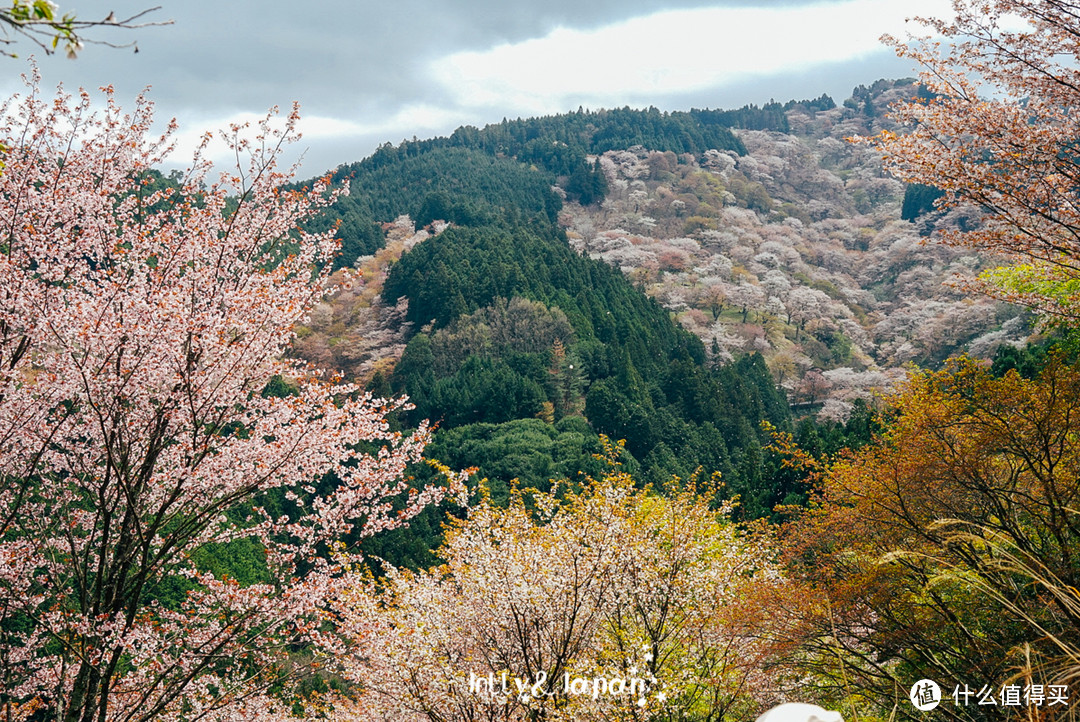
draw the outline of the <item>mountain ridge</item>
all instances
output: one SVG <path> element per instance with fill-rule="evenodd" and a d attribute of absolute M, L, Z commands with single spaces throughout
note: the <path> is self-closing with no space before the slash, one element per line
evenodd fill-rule
<path fill-rule="evenodd" d="M 767 448 L 771 440 L 761 423 L 792 429 L 792 411 L 814 413 L 842 433 L 866 426 L 866 408 L 906 374 L 905 363 L 934 364 L 974 341 L 986 353 L 1027 336 L 1017 312 L 987 299 L 973 300 L 941 283 L 955 273 L 975 274 L 990 261 L 921 240 L 927 225 L 969 222 L 971 209 L 926 215 L 916 225 L 900 218 L 905 186 L 886 176 L 868 149 L 841 139 L 889 127 L 877 110 L 919 88 L 908 81 L 881 81 L 858 89 L 841 107 L 826 99 L 745 108 L 730 116 L 621 110 L 607 137 L 652 137 L 659 150 L 640 144 L 600 150 L 597 127 L 575 147 L 566 141 L 600 113 L 580 113 L 464 130 L 447 138 L 385 146 L 369 159 L 337 168 L 332 178 L 352 182 L 353 194 L 337 208 L 388 222 L 381 246 L 343 266 L 334 280 L 353 289 L 327 301 L 298 333 L 297 353 L 355 376 L 381 395 L 406 393 L 417 407 L 406 423 L 429 419 L 441 424 L 430 451 L 441 460 L 479 468 L 500 496 L 513 482 L 545 488 L 551 477 L 592 473 L 601 433 L 625 441 L 625 461 L 641 479 L 655 484 L 719 472 L 725 496 L 742 498 L 742 516 L 768 516 L 779 503 L 799 503 L 805 490 Z M 695 117 L 732 118 L 765 127 L 782 113 L 789 130 L 728 129 L 738 145 L 685 152 L 676 133 Z M 593 199 L 568 191 L 576 169 L 599 182 Z M 385 347 L 355 345 L 361 327 L 385 336 Z M 626 119 L 642 119 L 643 131 L 631 134 Z M 506 154 L 513 147 L 530 162 Z"/>

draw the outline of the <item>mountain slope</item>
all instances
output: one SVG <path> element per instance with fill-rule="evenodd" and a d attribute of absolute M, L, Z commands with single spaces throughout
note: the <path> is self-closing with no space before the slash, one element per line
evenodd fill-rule
<path fill-rule="evenodd" d="M 761 421 L 788 428 L 789 404 L 844 420 L 856 403 L 901 377 L 905 361 L 936 362 L 973 340 L 987 349 L 1023 337 L 1013 310 L 988 302 L 972 301 L 941 283 L 953 273 L 976 273 L 985 262 L 939 246 L 920 246 L 918 227 L 899 219 L 904 186 L 884 176 L 873 156 L 841 139 L 883 127 L 876 111 L 914 88 L 910 83 L 880 81 L 837 108 L 828 98 L 723 111 L 598 111 L 460 129 L 450 137 L 385 146 L 370 158 L 334 171 L 336 181 L 351 180 L 353 192 L 332 211 L 379 220 L 389 232 L 386 248 L 355 260 L 364 277 L 341 276 L 363 288 L 342 295 L 359 303 L 348 311 L 331 302 L 301 340 L 332 358 L 348 359 L 363 317 L 396 351 L 356 367 L 379 393 L 407 393 L 417 405 L 408 423 L 430 418 L 441 425 L 430 452 L 457 466 L 478 465 L 500 494 L 512 478 L 542 488 L 551 476 L 592 472 L 598 432 L 626 441 L 627 462 L 647 481 L 720 472 L 729 495 L 742 494 L 744 514 L 761 515 L 802 493 L 766 450 Z M 966 223 L 962 211 L 932 222 Z M 418 232 L 408 215 L 432 229 Z"/>

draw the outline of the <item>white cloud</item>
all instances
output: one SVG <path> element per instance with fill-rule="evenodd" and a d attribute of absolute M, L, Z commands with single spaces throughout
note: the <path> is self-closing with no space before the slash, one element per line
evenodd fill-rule
<path fill-rule="evenodd" d="M 330 141 L 347 141 L 351 139 L 400 136 L 404 131 L 424 137 L 430 134 L 446 133 L 454 128 L 467 122 L 468 116 L 460 111 L 419 103 L 409 105 L 378 121 L 365 123 L 327 116 L 301 114 L 297 129 L 301 135 L 290 153 L 286 151 L 284 158 L 289 161 L 310 144 L 320 144 Z M 242 137 L 254 138 L 265 115 L 245 112 L 217 118 L 191 117 L 183 119 L 174 138 L 176 148 L 171 158 L 174 163 L 184 164 L 192 158 L 207 131 L 213 132 L 214 138 L 202 155 L 216 164 L 234 164 L 235 158 L 218 132 L 229 129 L 233 124 L 250 126 L 241 132 Z M 281 128 L 285 123 L 279 116 L 272 125 Z M 354 159 L 346 157 L 342 161 Z"/>
<path fill-rule="evenodd" d="M 666 109 L 693 104 L 730 107 L 775 97 L 806 97 L 828 91 L 839 100 L 856 82 L 868 83 L 880 76 L 908 74 L 908 68 L 882 69 L 889 59 L 877 39 L 884 31 L 903 35 L 905 15 L 952 16 L 947 0 L 822 0 L 818 4 L 763 8 L 729 7 L 661 11 L 589 30 L 558 28 L 541 37 L 476 51 L 461 51 L 460 33 L 427 31 L 422 54 L 378 23 L 363 27 L 366 35 L 350 37 L 355 47 L 372 49 L 370 57 L 345 54 L 305 60 L 290 56 L 289 67 L 317 67 L 320 71 L 283 73 L 267 53 L 266 37 L 275 36 L 273 12 L 248 38 L 259 40 L 257 47 L 219 42 L 205 35 L 201 16 L 178 10 L 178 25 L 140 39 L 144 49 L 137 57 L 99 49 L 74 63 L 43 58 L 47 87 L 63 78 L 69 88 L 117 83 L 122 101 L 153 80 L 160 120 L 176 115 L 181 123 L 171 164 L 186 164 L 204 132 L 228 127 L 230 122 L 260 120 L 265 106 L 298 98 L 318 115 L 302 111 L 301 140 L 285 152 L 286 163 L 306 152 L 304 166 L 316 171 L 368 155 L 380 142 L 448 133 L 461 124 L 483 125 L 501 118 L 563 112 L 580 106 L 601 107 L 657 105 Z M 587 5 L 591 0 L 522 0 L 521 6 Z M 207 156 L 227 166 L 232 159 L 223 143 L 215 142 Z M 475 28 L 477 19 L 448 8 L 451 25 Z M 20 89 L 13 75 L 25 67 L 15 65 L 2 88 Z M 442 0 L 418 0 L 418 7 L 449 8 Z M 330 35 L 318 45 L 323 48 L 347 48 Z M 548 25 L 536 21 L 511 36 L 518 37 Z M 439 47 L 447 55 L 427 66 L 424 62 Z M 647 3 L 624 3 L 628 15 Z"/>
<path fill-rule="evenodd" d="M 922 26 L 905 24 L 905 18 L 916 15 L 952 17 L 949 0 L 848 0 L 841 2 L 781 8 L 713 8 L 662 12 L 587 31 L 558 28 L 544 37 L 479 52 L 458 52 L 433 62 L 430 73 L 465 107 L 505 107 L 523 114 L 559 112 L 581 103 L 592 106 L 633 104 L 635 100 L 697 91 L 770 74 L 799 71 L 824 63 L 850 61 L 882 49 L 878 38 L 884 33 L 922 32 Z"/>

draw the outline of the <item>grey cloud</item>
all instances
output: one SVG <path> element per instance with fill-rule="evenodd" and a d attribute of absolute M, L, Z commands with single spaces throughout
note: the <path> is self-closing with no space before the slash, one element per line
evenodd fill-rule
<path fill-rule="evenodd" d="M 43 72 L 89 88 L 110 82 L 129 95 L 150 84 L 158 101 L 202 108 L 208 113 L 265 107 L 298 99 L 312 112 L 341 114 L 379 107 L 383 113 L 436 92 L 424 75 L 430 61 L 459 50 L 481 49 L 544 35 L 558 25 L 587 29 L 658 10 L 734 4 L 761 5 L 748 0 L 724 3 L 707 0 L 673 0 L 663 4 L 645 0 L 407 0 L 392 2 L 331 0 L 311 5 L 279 0 L 167 1 L 151 18 L 175 20 L 174 26 L 108 33 L 107 39 L 122 42 L 138 40 L 140 53 L 89 46 L 75 63 L 59 57 L 40 59 Z M 89 20 L 115 11 L 119 16 L 146 8 L 153 0 L 65 0 L 62 6 Z"/>
<path fill-rule="evenodd" d="M 659 10 L 725 5 L 772 6 L 806 4 L 789 2 L 674 0 L 659 4 L 651 0 L 400 0 L 393 2 L 333 0 L 310 4 L 269 0 L 59 0 L 62 7 L 85 19 L 137 12 L 158 1 L 164 6 L 152 19 L 174 19 L 175 25 L 97 35 L 115 42 L 138 41 L 140 52 L 88 46 L 76 62 L 60 57 L 38 58 L 47 84 L 62 80 L 68 88 L 113 84 L 123 100 L 149 85 L 161 115 L 210 120 L 238 111 L 261 112 L 270 106 L 300 101 L 305 113 L 371 123 L 393 116 L 402 107 L 421 102 L 452 109 L 456 99 L 426 76 L 429 63 L 460 50 L 477 50 L 543 36 L 558 26 L 588 29 Z M 765 78 L 717 93 L 699 93 L 686 97 L 627 99 L 626 103 L 655 104 L 667 107 L 735 105 L 776 97 L 817 95 L 836 84 L 821 88 L 835 68 L 816 71 L 816 75 Z M 393 137 L 312 144 L 305 166 L 315 171 L 368 154 L 379 141 L 401 139 Z M 855 82 L 871 82 L 865 67 L 842 74 L 847 92 Z M 14 77 L 25 65 L 9 59 L 7 91 L 15 89 Z M 518 113 L 508 108 L 494 117 L 470 120 L 478 126 Z M 423 129 L 403 128 L 400 136 L 429 133 Z M 334 150 L 350 154 L 332 161 Z"/>

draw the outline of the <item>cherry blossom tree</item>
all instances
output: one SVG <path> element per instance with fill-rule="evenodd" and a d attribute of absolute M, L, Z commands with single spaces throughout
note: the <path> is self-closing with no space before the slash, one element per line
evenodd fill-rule
<path fill-rule="evenodd" d="M 982 289 L 1031 306 L 1050 318 L 1074 321 L 1080 314 L 1075 285 L 1080 272 L 1080 208 L 1076 202 L 1080 168 L 1076 139 L 1080 136 L 1080 46 L 1077 42 L 1080 8 L 1071 0 L 954 0 L 954 20 L 924 20 L 929 29 L 947 38 L 947 46 L 928 38 L 907 43 L 891 40 L 899 55 L 915 60 L 925 68 L 919 78 L 935 96 L 897 104 L 893 109 L 894 118 L 908 127 L 903 134 L 884 132 L 873 141 L 884 153 L 887 168 L 903 180 L 936 186 L 946 193 L 937 205 L 952 208 L 974 203 L 985 215 L 975 228 L 946 229 L 940 233 L 946 242 L 1004 254 L 1017 265 L 984 275 Z"/>
<path fill-rule="evenodd" d="M 804 403 L 812 405 L 821 400 L 827 393 L 832 386 L 831 382 L 824 375 L 819 369 L 810 369 L 803 377 L 797 387 L 796 392 L 798 396 L 802 399 Z"/>
<path fill-rule="evenodd" d="M 336 587 L 348 550 L 333 558 L 325 551 L 350 534 L 353 539 L 398 525 L 443 493 L 439 488 L 408 492 L 401 472 L 418 457 L 429 435 L 424 427 L 410 435 L 390 431 L 384 416 L 405 402 L 378 400 L 283 357 L 294 326 L 327 291 L 322 287 L 337 245 L 332 233 L 306 234 L 297 224 L 335 196 L 325 185 L 287 191 L 275 161 L 282 144 L 295 136 L 296 109 L 281 124 L 270 117 L 256 129 L 232 128 L 225 138 L 237 155 L 237 168 L 215 179 L 201 154 L 173 188 L 151 172 L 170 150 L 169 135 L 151 136 L 152 106 L 141 97 L 126 115 L 106 90 L 102 111 L 94 112 L 90 95 L 41 97 L 35 79 L 0 111 L 4 169 L 0 177 L 0 638 L 0 704 L 4 718 L 77 721 L 257 718 L 278 709 L 266 690 L 274 686 L 284 698 L 305 667 L 291 651 L 318 648 L 323 601 Z M 247 570 L 220 568 L 230 555 L 247 558 Z M 269 395 L 268 385 L 292 391 Z"/>
<path fill-rule="evenodd" d="M 578 494 L 564 489 L 513 497 L 508 509 L 483 501 L 450 528 L 441 551 L 445 566 L 415 573 L 390 568 L 381 583 L 361 576 L 339 599 L 340 628 L 363 643 L 362 652 L 343 655 L 344 675 L 362 688 L 355 704 L 337 708 L 342 720 L 700 719 L 747 718 L 774 683 L 762 667 L 764 619 L 757 601 L 782 584 L 768 539 L 743 533 L 694 492 L 673 492 L 666 498 L 638 488 L 627 474 L 615 468 L 605 479 L 588 483 Z"/>
<path fill-rule="evenodd" d="M 727 297 L 727 288 L 728 284 L 719 280 L 714 280 L 703 285 L 698 294 L 697 301 L 699 305 L 709 309 L 712 314 L 713 320 L 716 321 L 723 310 Z"/>
<path fill-rule="evenodd" d="M 741 283 L 737 285 L 733 285 L 728 289 L 727 298 L 732 305 L 741 308 L 742 314 L 742 322 L 746 323 L 748 315 L 751 310 L 759 310 L 765 302 L 765 294 L 758 286 L 748 283 Z"/>

